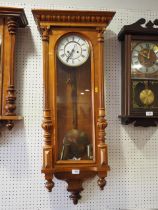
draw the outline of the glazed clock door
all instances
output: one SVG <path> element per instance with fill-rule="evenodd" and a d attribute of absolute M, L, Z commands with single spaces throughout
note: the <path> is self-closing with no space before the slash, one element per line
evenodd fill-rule
<path fill-rule="evenodd" d="M 93 132 L 94 128 L 92 96 L 93 95 L 92 91 L 91 76 L 91 51 L 90 46 L 88 42 L 85 37 L 77 33 L 69 33 L 60 37 L 57 43 L 56 52 L 56 84 L 57 88 L 56 92 L 57 98 L 56 104 L 57 108 L 57 129 L 58 149 L 57 160 L 89 160 L 93 159 Z"/>
<path fill-rule="evenodd" d="M 132 40 L 131 45 L 131 93 L 132 97 L 131 104 L 131 112 L 132 114 L 136 113 L 142 115 L 145 113 L 152 116 L 158 111 L 158 57 L 158 39 L 156 42 L 156 37 L 154 42 L 152 37 L 152 41 L 149 39 L 144 39 L 142 42 L 142 37 L 141 35 L 141 40 Z"/>

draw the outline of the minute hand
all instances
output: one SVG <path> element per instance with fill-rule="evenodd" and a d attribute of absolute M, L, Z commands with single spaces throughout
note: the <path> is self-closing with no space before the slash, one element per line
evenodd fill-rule
<path fill-rule="evenodd" d="M 75 44 L 69 55 L 66 60 L 68 63 L 68 61 L 74 52 L 75 50 L 76 44 Z"/>

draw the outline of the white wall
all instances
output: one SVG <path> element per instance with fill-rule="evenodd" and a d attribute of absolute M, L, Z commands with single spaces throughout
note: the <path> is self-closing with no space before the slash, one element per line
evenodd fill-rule
<path fill-rule="evenodd" d="M 25 3 L 37 5 L 35 4 L 41 4 L 43 3 L 46 7 L 46 4 L 57 5 L 69 7 L 80 7 L 84 8 L 85 7 L 102 8 L 121 9 L 133 9 L 150 10 L 154 10 L 156 11 L 158 7 L 158 1 L 156 0 L 134 0 L 130 1 L 124 0 L 87 0 L 66 0 L 43 0 L 45 1 L 39 0 L 34 0 L 30 1 L 26 1 Z M 24 3 L 24 1 L 22 0 L 5 0 L 5 2 L 19 3 Z M 3 2 L 3 1 L 1 0 L 0 2 L 4 3 Z"/>
<path fill-rule="evenodd" d="M 80 0 L 54 1 L 46 5 L 47 0 L 43 1 L 31 1 L 25 2 L 18 0 L 12 2 L 0 1 L 0 5 L 5 6 L 15 6 L 24 7 L 30 25 L 25 29 L 20 29 L 17 35 L 16 65 L 17 75 L 17 103 L 19 107 L 17 111 L 24 116 L 24 122 L 16 124 L 15 128 L 10 132 L 3 129 L 0 141 L 0 210 L 40 210 L 58 210 L 115 210 L 128 208 L 132 209 L 136 209 L 158 208 L 158 136 L 158 128 L 134 128 L 132 125 L 126 126 L 121 125 L 118 116 L 120 113 L 120 92 L 121 81 L 120 44 L 117 40 L 117 34 L 123 25 L 132 23 L 142 17 L 153 20 L 158 17 L 156 10 L 158 4 L 155 0 L 147 1 L 134 1 L 128 2 L 124 1 L 96 1 L 98 0 L 84 1 Z M 42 88 L 42 45 L 40 36 L 31 13 L 31 8 L 40 8 L 71 9 L 116 10 L 116 14 L 105 35 L 105 76 L 106 85 L 105 89 L 106 95 L 106 106 L 108 123 L 107 134 L 107 141 L 109 148 L 109 162 L 111 169 L 107 178 L 107 185 L 103 192 L 98 189 L 96 178 L 89 180 L 84 183 L 85 190 L 82 193 L 82 198 L 78 205 L 74 206 L 68 197 L 69 195 L 66 190 L 66 183 L 55 180 L 55 186 L 52 193 L 48 193 L 44 187 L 44 178 L 40 171 L 42 163 L 42 143 L 43 141 L 41 125 L 42 117 L 42 103 L 43 99 Z"/>

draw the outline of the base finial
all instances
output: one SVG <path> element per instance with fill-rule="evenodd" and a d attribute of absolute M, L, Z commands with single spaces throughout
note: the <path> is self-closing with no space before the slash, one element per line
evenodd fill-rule
<path fill-rule="evenodd" d="M 68 197 L 71 197 L 69 198 L 73 200 L 73 204 L 77 205 L 75 204 L 77 204 L 79 199 L 81 199 L 81 197 L 80 192 L 74 192 L 76 191 L 70 193 L 72 194 Z"/>
<path fill-rule="evenodd" d="M 105 185 L 106 185 L 106 181 L 104 177 L 100 177 L 97 182 L 101 190 L 103 190 Z"/>
<path fill-rule="evenodd" d="M 52 192 L 52 188 L 54 187 L 54 182 L 50 179 L 51 180 L 47 180 L 47 183 L 46 181 L 45 186 L 49 192 Z"/>

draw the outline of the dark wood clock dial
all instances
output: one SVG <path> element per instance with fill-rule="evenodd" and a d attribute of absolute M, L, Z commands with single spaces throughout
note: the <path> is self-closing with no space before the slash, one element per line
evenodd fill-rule
<path fill-rule="evenodd" d="M 158 118 L 158 93 L 157 95 L 158 81 L 158 28 L 157 30 L 158 21 L 156 20 L 152 23 L 150 20 L 144 27 L 142 26 L 145 22 L 145 19 L 140 19 L 135 23 L 131 25 L 127 25 L 123 27 L 118 36 L 119 40 L 121 41 L 122 47 L 122 106 L 122 110 L 121 119 L 123 124 L 126 124 L 134 122 L 134 126 L 156 126 L 156 122 Z"/>
<path fill-rule="evenodd" d="M 67 190 L 71 193 L 70 197 L 76 205 L 81 197 L 80 192 L 83 190 L 82 183 L 85 179 L 98 175 L 98 185 L 102 190 L 106 183 L 105 178 L 109 169 L 107 154 L 107 146 L 105 142 L 105 130 L 107 123 L 105 119 L 104 98 L 104 86 L 103 65 L 104 61 L 103 50 L 104 38 L 103 34 L 105 29 L 109 24 L 115 13 L 113 12 L 81 11 L 36 10 L 33 11 L 34 16 L 42 35 L 43 47 L 44 85 L 44 97 L 45 101 L 44 108 L 44 119 L 42 126 L 44 130 L 43 165 L 42 171 L 45 175 L 46 181 L 46 187 L 50 192 L 54 185 L 53 176 L 61 180 L 65 180 L 68 184 Z"/>

